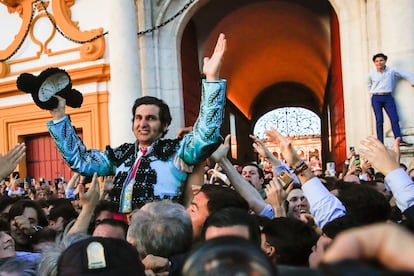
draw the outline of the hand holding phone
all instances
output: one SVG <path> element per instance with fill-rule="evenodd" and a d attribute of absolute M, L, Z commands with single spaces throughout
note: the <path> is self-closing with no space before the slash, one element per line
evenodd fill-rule
<path fill-rule="evenodd" d="M 286 170 L 284 168 L 278 176 L 279 179 L 282 185 L 282 187 L 285 191 L 293 181 L 293 176 Z"/>

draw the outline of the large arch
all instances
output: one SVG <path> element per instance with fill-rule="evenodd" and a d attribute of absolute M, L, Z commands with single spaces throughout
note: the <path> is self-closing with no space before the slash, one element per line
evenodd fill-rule
<path fill-rule="evenodd" d="M 168 80 L 170 89 L 172 84 L 177 91 L 183 91 L 182 97 L 173 97 L 171 93 L 162 95 L 168 99 L 175 109 L 180 110 L 183 115 L 180 124 L 190 124 L 195 113 L 190 107 L 197 107 L 198 95 L 193 92 L 198 85 L 195 71 L 194 64 L 201 64 L 202 57 L 210 53 L 219 32 L 225 32 L 229 39 L 229 48 L 221 75 L 228 80 L 228 94 L 230 112 L 236 112 L 242 122 L 242 132 L 250 132 L 254 122 L 262 112 L 259 105 L 261 101 L 267 110 L 272 108 L 272 104 L 265 100 L 269 97 L 275 101 L 274 107 L 286 105 L 297 106 L 306 106 L 321 116 L 324 133 L 332 135 L 332 131 L 327 129 L 328 125 L 340 124 L 339 130 L 341 137 L 336 141 L 331 136 L 325 142 L 336 142 L 337 148 L 328 147 L 324 149 L 328 158 L 340 161 L 344 157 L 346 146 L 345 109 L 346 103 L 343 92 L 342 79 L 343 65 L 340 58 L 349 55 L 348 43 L 345 52 L 340 43 L 343 38 L 341 20 L 350 20 L 358 13 L 351 10 L 362 6 L 355 1 L 349 1 L 345 4 L 335 0 L 319 0 L 310 2 L 301 0 L 259 1 L 252 2 L 247 0 L 235 1 L 200 0 L 193 3 L 179 19 L 159 31 L 157 35 L 156 60 L 171 72 L 177 63 L 178 76 L 167 75 L 160 70 L 159 76 L 161 84 Z M 158 25 L 189 1 L 162 1 L 156 21 Z M 357 109 L 356 114 L 367 116 L 366 109 Z M 345 34 L 352 37 L 354 41 L 358 34 L 352 34 L 345 29 Z M 331 111 L 338 105 L 342 105 L 337 113 Z M 278 93 L 272 93 L 272 88 L 278 88 Z M 190 51 L 192 45 L 198 52 Z M 179 49 L 175 56 L 173 48 Z M 336 32 L 334 37 L 332 31 L 334 27 Z M 352 56 L 361 55 L 360 51 Z M 164 93 L 160 87 L 159 94 Z M 347 29 L 351 24 L 345 24 Z"/>

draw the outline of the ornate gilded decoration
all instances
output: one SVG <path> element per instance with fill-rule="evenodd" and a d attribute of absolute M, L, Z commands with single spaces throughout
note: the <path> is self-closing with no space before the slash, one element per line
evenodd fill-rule
<path fill-rule="evenodd" d="M 0 0 L 0 3 L 2 3 L 8 7 L 13 7 L 11 8 L 18 6 L 20 4 L 21 0 Z"/>
<path fill-rule="evenodd" d="M 0 50 L 0 78 L 8 75 L 10 63 L 8 61 L 19 49 L 29 33 L 33 43 L 39 46 L 39 50 L 34 57 L 26 57 L 19 60 L 13 60 L 13 64 L 24 62 L 30 59 L 38 59 L 40 55 L 45 54 L 49 56 L 63 54 L 68 52 L 77 51 L 80 53 L 80 59 L 76 62 L 91 61 L 96 60 L 103 57 L 105 50 L 105 41 L 103 28 L 94 29 L 85 31 L 79 30 L 79 23 L 72 20 L 72 14 L 70 9 L 74 4 L 75 0 L 55 0 L 51 1 L 33 0 L 0 0 L 3 4 L 7 6 L 9 13 L 16 13 L 21 17 L 22 21 L 20 28 L 13 41 L 6 49 Z M 56 38 L 56 31 L 60 33 L 64 38 L 82 45 L 69 49 L 54 51 L 48 47 L 49 42 Z M 33 31 L 39 19 L 44 17 L 48 18 L 52 26 L 51 30 L 46 37 L 41 39 L 35 35 Z"/>

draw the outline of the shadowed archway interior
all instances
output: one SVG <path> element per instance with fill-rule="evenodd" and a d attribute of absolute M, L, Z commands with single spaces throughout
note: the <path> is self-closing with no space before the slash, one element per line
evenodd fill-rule
<path fill-rule="evenodd" d="M 226 111 L 238 113 L 237 127 L 239 148 L 247 148 L 251 146 L 247 133 L 252 133 L 253 127 L 260 116 L 271 110 L 281 107 L 303 107 L 313 111 L 321 118 L 323 145 L 324 143 L 323 156 L 341 163 L 345 152 L 345 133 L 343 120 L 344 116 L 339 36 L 339 23 L 329 0 L 244 0 L 230 1 L 213 0 L 200 2 L 196 12 L 192 16 L 183 34 L 183 43 L 188 47 L 182 47 L 183 68 L 193 68 L 194 57 L 198 58 L 198 63 L 201 67 L 203 57 L 211 54 L 219 33 L 225 33 L 228 39 L 228 48 L 220 75 L 227 80 L 227 97 L 231 103 Z M 191 79 L 187 70 L 183 69 L 183 85 L 185 102 L 186 116 L 194 106 L 191 102 L 190 96 L 194 97 L 189 81 L 184 80 Z M 197 43 L 197 53 L 189 51 L 188 44 Z M 197 84 L 193 81 L 193 89 Z"/>

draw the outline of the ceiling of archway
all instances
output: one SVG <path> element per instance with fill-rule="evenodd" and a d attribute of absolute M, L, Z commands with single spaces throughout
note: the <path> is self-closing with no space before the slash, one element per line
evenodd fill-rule
<path fill-rule="evenodd" d="M 324 10 L 319 6 L 314 8 L 302 4 L 303 1 L 257 1 L 253 3 L 249 1 L 213 1 L 195 15 L 194 20 L 198 26 L 199 43 L 206 46 L 200 49 L 200 56 L 204 56 L 211 51 L 219 32 L 225 33 L 228 39 L 228 49 L 220 76 L 228 80 L 227 96 L 240 110 L 247 118 L 251 119 L 256 108 L 255 99 L 264 91 L 269 94 L 269 87 L 274 87 L 281 83 L 293 83 L 297 87 L 305 87 L 304 93 L 313 93 L 311 98 L 316 99 L 310 104 L 314 110 L 320 110 L 323 102 L 330 62 L 330 49 L 329 8 Z M 281 106 L 285 102 L 292 102 L 291 96 L 288 89 L 273 92 L 278 94 L 272 97 L 272 100 L 280 99 L 274 106 Z M 314 1 L 315 5 L 324 1 Z M 233 2 L 227 6 L 227 2 Z"/>

